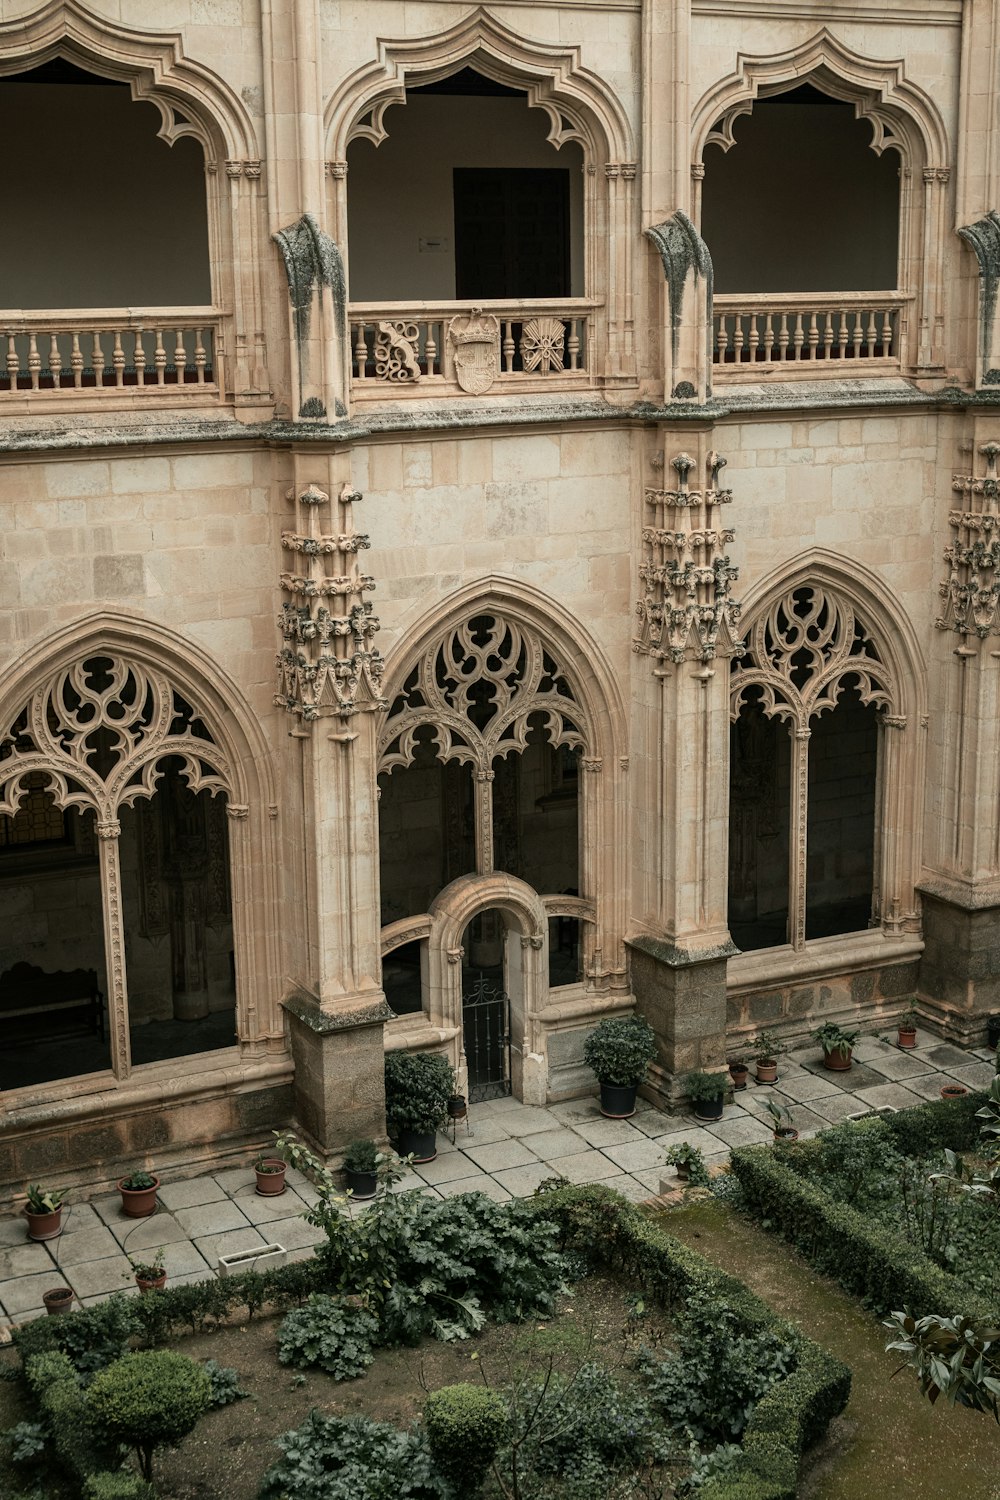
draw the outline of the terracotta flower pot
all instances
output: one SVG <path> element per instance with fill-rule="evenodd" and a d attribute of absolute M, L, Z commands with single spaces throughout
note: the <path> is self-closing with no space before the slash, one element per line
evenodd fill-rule
<path fill-rule="evenodd" d="M 281 1158 L 264 1158 L 259 1166 L 255 1166 L 257 1194 L 263 1196 L 276 1196 L 284 1194 L 286 1190 L 285 1174 L 287 1169 L 287 1164 Z"/>
<path fill-rule="evenodd" d="M 155 1211 L 157 1204 L 156 1194 L 161 1182 L 157 1176 L 153 1175 L 153 1183 L 149 1188 L 131 1189 L 124 1186 L 127 1179 L 123 1178 L 118 1181 L 118 1186 L 122 1199 L 122 1206 L 125 1216 L 138 1218 L 152 1215 Z"/>
<path fill-rule="evenodd" d="M 852 1065 L 852 1048 L 848 1046 L 842 1046 L 824 1052 L 824 1065 L 828 1070 L 837 1071 L 848 1071 Z"/>
<path fill-rule="evenodd" d="M 734 1064 L 729 1065 L 729 1071 L 733 1081 L 734 1088 L 738 1090 L 746 1089 L 749 1070 L 746 1064 Z"/>
<path fill-rule="evenodd" d="M 758 1060 L 756 1066 L 756 1080 L 760 1083 L 766 1083 L 775 1082 L 777 1078 L 778 1068 L 777 1060 Z"/>
<path fill-rule="evenodd" d="M 960 1084 L 956 1083 L 947 1085 L 941 1087 L 940 1094 L 942 1100 L 948 1100 L 960 1098 L 968 1094 L 968 1088 Z"/>
<path fill-rule="evenodd" d="M 43 1293 L 43 1303 L 49 1315 L 56 1315 L 68 1312 L 74 1300 L 75 1295 L 70 1287 L 58 1287 Z"/>
<path fill-rule="evenodd" d="M 916 1045 L 916 1028 L 906 1028 L 900 1027 L 898 1030 L 898 1044 L 901 1049 L 913 1049 Z"/>
<path fill-rule="evenodd" d="M 600 1081 L 600 1111 L 605 1117 L 613 1119 L 627 1119 L 636 1113 L 637 1085 L 623 1086 Z"/>
<path fill-rule="evenodd" d="M 792 1127 L 783 1127 L 773 1130 L 773 1136 L 775 1143 L 788 1142 L 792 1142 L 798 1140 L 799 1136 L 799 1131 Z"/>
<path fill-rule="evenodd" d="M 34 1213 L 25 1208 L 24 1213 L 28 1227 L 28 1236 L 30 1240 L 38 1242 L 56 1238 L 61 1234 L 62 1206 L 52 1212 L 40 1213 Z"/>
<path fill-rule="evenodd" d="M 144 1277 L 137 1274 L 135 1277 L 136 1284 L 142 1294 L 157 1290 L 161 1290 L 165 1287 L 167 1280 L 167 1272 L 165 1271 L 155 1278 Z"/>

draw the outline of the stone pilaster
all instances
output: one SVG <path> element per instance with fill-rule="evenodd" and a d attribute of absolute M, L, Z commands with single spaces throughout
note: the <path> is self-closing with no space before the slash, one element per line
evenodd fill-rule
<path fill-rule="evenodd" d="M 726 956 L 734 951 L 727 928 L 729 709 L 728 659 L 740 648 L 734 633 L 739 609 L 730 596 L 736 573 L 725 550 L 734 533 L 722 525 L 723 508 L 733 497 L 719 482 L 725 461 L 715 453 L 702 451 L 699 457 L 677 452 L 660 471 L 675 482 L 648 486 L 645 492 L 644 554 L 640 572 L 644 593 L 637 608 L 641 628 L 633 648 L 649 662 L 637 681 L 640 823 L 637 924 L 642 930 L 630 941 L 632 984 L 639 1008 L 658 1034 L 659 1054 L 650 1085 L 663 1102 L 680 1097 L 685 1072 L 725 1064 Z M 705 443 L 693 434 L 695 451 Z"/>

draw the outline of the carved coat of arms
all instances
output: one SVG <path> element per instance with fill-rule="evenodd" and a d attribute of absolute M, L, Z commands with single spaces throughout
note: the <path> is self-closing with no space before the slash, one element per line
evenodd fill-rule
<path fill-rule="evenodd" d="M 483 315 L 482 309 L 474 307 L 469 317 L 464 320 L 452 320 L 449 331 L 453 346 L 453 361 L 456 379 L 461 389 L 471 394 L 481 394 L 490 389 L 499 372 L 499 319 L 492 315 Z"/>

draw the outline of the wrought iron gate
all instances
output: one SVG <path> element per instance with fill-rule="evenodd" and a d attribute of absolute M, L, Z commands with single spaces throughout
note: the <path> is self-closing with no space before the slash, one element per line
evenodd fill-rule
<path fill-rule="evenodd" d="M 468 1071 L 469 1102 L 479 1102 L 511 1094 L 510 1065 L 510 999 L 504 991 L 483 975 L 474 982 L 471 992 L 463 996 L 463 1039 Z"/>

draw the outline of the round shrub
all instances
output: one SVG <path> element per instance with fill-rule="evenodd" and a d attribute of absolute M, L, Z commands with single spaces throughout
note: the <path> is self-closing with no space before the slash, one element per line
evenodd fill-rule
<path fill-rule="evenodd" d="M 447 1479 L 457 1487 L 464 1486 L 464 1493 L 472 1493 L 482 1483 L 504 1438 L 507 1425 L 506 1404 L 501 1397 L 487 1388 L 465 1382 L 438 1389 L 430 1395 L 424 1410 L 424 1423 L 435 1463 Z"/>
<path fill-rule="evenodd" d="M 594 1073 L 600 1083 L 621 1087 L 638 1086 L 644 1079 L 649 1065 L 656 1055 L 655 1033 L 646 1020 L 638 1015 L 625 1018 L 606 1018 L 595 1027 L 584 1043 L 584 1060 Z"/>
<path fill-rule="evenodd" d="M 144 1479 L 151 1479 L 152 1456 L 156 1448 L 176 1444 L 192 1430 L 211 1403 L 211 1379 L 202 1366 L 190 1358 L 170 1351 L 145 1351 L 128 1354 L 97 1374 L 86 1395 L 90 1418 L 96 1428 L 114 1440 L 135 1450 Z"/>
<path fill-rule="evenodd" d="M 379 1329 L 378 1319 L 371 1313 L 340 1298 L 321 1294 L 312 1294 L 304 1305 L 288 1313 L 281 1324 L 278 1335 L 278 1352 L 280 1362 L 306 1368 L 319 1367 L 338 1380 L 353 1379 L 363 1374 L 373 1360 L 373 1344 Z"/>
<path fill-rule="evenodd" d="M 386 1117 L 392 1133 L 396 1134 L 402 1129 L 425 1135 L 436 1130 L 447 1117 L 447 1102 L 455 1090 L 454 1069 L 442 1054 L 389 1052 L 385 1059 Z"/>

